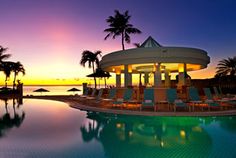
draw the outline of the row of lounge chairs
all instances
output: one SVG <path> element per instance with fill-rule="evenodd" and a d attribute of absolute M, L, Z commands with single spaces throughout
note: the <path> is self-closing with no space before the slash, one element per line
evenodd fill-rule
<path fill-rule="evenodd" d="M 160 102 L 168 104 L 169 109 L 175 111 L 179 108 L 185 109 L 189 111 L 194 111 L 194 107 L 199 107 L 203 110 L 205 108 L 209 109 L 207 110 L 216 109 L 229 108 L 233 106 L 232 102 L 236 100 L 236 98 L 230 100 L 226 100 L 225 98 L 216 97 L 214 98 L 209 88 L 204 88 L 204 93 L 206 97 L 204 100 L 200 98 L 197 88 L 191 87 L 188 89 L 189 99 L 184 101 L 179 98 L 178 99 L 177 90 L 173 88 L 170 88 L 166 90 L 166 100 Z M 107 98 L 102 98 L 104 90 L 103 88 L 99 90 L 97 95 L 95 95 L 96 93 L 96 89 L 93 89 L 93 90 L 90 96 L 88 96 L 88 89 L 85 90 L 83 95 L 80 97 L 85 98 L 87 99 L 85 100 L 93 100 L 97 102 L 105 102 L 109 101 L 109 103 L 113 106 L 119 106 L 124 107 L 126 104 L 133 103 L 137 104 L 138 102 L 133 100 L 132 98 L 133 94 L 133 89 L 127 89 L 124 91 L 123 96 L 122 98 L 117 98 L 116 96 L 117 90 L 115 89 L 109 89 Z M 154 109 L 154 111 L 157 111 L 158 105 L 159 102 L 155 102 L 155 93 L 153 88 L 147 88 L 145 89 L 144 90 L 143 99 L 139 107 L 141 111 L 142 109 L 150 107 Z"/>

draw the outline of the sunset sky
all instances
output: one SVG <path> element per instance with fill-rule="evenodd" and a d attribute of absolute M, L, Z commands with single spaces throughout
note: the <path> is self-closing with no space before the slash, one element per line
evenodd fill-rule
<path fill-rule="evenodd" d="M 0 0 L 0 17 L 1 21 L 0 26 L 0 45 L 9 48 L 8 53 L 12 54 L 11 61 L 20 61 L 24 66 L 26 70 L 26 74 L 23 78 L 20 74 L 19 78 L 26 84 L 79 84 L 85 81 L 89 81 L 85 76 L 93 71 L 89 69 L 81 67 L 79 63 L 83 50 L 88 50 L 92 51 L 101 50 L 104 55 L 110 52 L 120 50 L 121 46 L 120 38 L 113 40 L 111 39 L 104 41 L 105 33 L 102 31 L 108 26 L 105 20 L 109 15 L 114 15 L 115 8 L 122 12 L 129 10 L 131 17 L 131 23 L 143 32 L 141 35 L 131 35 L 131 43 L 141 43 L 150 35 L 161 44 L 165 46 L 179 46 L 194 47 L 206 50 L 211 58 L 211 62 L 206 69 L 197 71 L 189 74 L 194 78 L 209 78 L 214 76 L 215 72 L 215 68 L 218 61 L 224 58 L 232 57 L 236 55 L 236 0 L 135 0 L 121 0 L 117 1 L 105 0 L 4 0 Z M 1 71 L 0 84 L 4 84 L 4 76 Z M 126 49 L 134 47 L 132 44 L 126 45 Z"/>

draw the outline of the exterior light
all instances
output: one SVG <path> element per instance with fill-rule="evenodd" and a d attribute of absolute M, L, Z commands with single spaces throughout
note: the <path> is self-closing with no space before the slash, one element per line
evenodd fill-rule
<path fill-rule="evenodd" d="M 164 147 L 164 142 L 162 140 L 160 143 L 161 148 L 162 147 Z"/>
<path fill-rule="evenodd" d="M 117 68 L 116 70 L 115 68 L 115 72 L 118 76 L 119 75 L 121 74 L 121 70 Z"/>
<path fill-rule="evenodd" d="M 179 64 L 178 67 L 178 71 L 180 72 L 184 72 L 184 64 Z"/>
<path fill-rule="evenodd" d="M 154 64 L 153 67 L 153 72 L 157 71 L 156 70 L 156 66 L 158 65 Z"/>
<path fill-rule="evenodd" d="M 119 123 L 117 123 L 116 126 L 117 128 L 121 128 L 122 125 Z"/>
<path fill-rule="evenodd" d="M 128 65 L 128 73 L 132 73 L 132 65 Z"/>
<path fill-rule="evenodd" d="M 132 136 L 133 134 L 133 132 L 131 131 L 129 131 L 129 136 Z"/>
<path fill-rule="evenodd" d="M 186 134 L 184 130 L 181 130 L 180 133 L 181 138 L 185 138 L 186 136 Z"/>

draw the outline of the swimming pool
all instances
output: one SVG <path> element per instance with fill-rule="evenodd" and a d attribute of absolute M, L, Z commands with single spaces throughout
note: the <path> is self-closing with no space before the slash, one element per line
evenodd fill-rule
<path fill-rule="evenodd" d="M 6 108 L 5 102 L 1 101 L 0 110 L 0 157 L 6 158 L 17 157 L 70 157 L 89 158 L 93 157 L 106 158 L 128 158 L 133 157 L 137 158 L 174 157 L 236 157 L 236 116 L 220 117 L 149 117 L 116 115 L 82 111 L 71 108 L 66 104 L 61 102 L 44 100 L 30 99 L 25 99 L 22 105 L 18 105 L 10 99 Z"/>

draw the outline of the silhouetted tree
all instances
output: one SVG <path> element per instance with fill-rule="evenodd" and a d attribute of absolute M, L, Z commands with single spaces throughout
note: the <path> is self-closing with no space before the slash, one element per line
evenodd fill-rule
<path fill-rule="evenodd" d="M 1 65 L 1 69 L 5 75 L 6 76 L 5 79 L 5 86 L 7 89 L 7 82 L 10 77 L 11 73 L 13 69 L 13 62 L 8 61 L 6 62 L 2 62 Z"/>
<path fill-rule="evenodd" d="M 10 56 L 11 58 L 11 54 L 4 54 L 8 48 L 3 48 L 5 47 L 0 46 L 0 71 L 4 71 L 3 72 L 5 75 L 6 76 L 5 81 L 5 87 L 7 87 L 7 82 L 10 77 L 12 71 L 13 72 L 14 72 L 13 88 L 14 90 L 15 86 L 16 77 L 19 73 L 20 71 L 23 75 L 25 74 L 25 70 L 22 64 L 18 61 L 19 62 L 4 61 L 4 60 L 9 58 Z"/>
<path fill-rule="evenodd" d="M 105 38 L 105 40 L 109 37 L 113 36 L 112 37 L 114 40 L 116 37 L 117 36 L 121 36 L 122 42 L 122 47 L 123 51 L 125 49 L 124 45 L 124 41 L 128 43 L 130 43 L 130 34 L 139 34 L 142 32 L 138 29 L 133 27 L 133 25 L 129 23 L 129 21 L 131 17 L 126 10 L 124 14 L 121 14 L 118 10 L 114 10 L 115 14 L 114 16 L 109 16 L 106 20 L 106 21 L 109 25 L 109 28 L 108 28 L 103 31 L 108 33 Z"/>
<path fill-rule="evenodd" d="M 9 58 L 11 55 L 9 54 L 5 54 L 5 53 L 7 49 L 8 48 L 5 48 L 1 46 L 0 47 L 0 71 L 3 71 L 3 65 L 5 67 L 3 64 L 3 62 L 4 60 Z"/>
<path fill-rule="evenodd" d="M 102 52 L 100 51 L 95 51 L 94 53 L 90 51 L 86 50 L 84 52 L 83 50 L 82 56 L 80 62 L 81 65 L 85 67 L 85 64 L 88 63 L 88 67 L 91 68 L 92 66 L 93 72 L 94 74 L 95 70 L 95 63 L 98 68 L 99 66 L 99 60 L 98 55 L 102 56 L 101 55 Z M 97 87 L 96 78 L 97 77 L 94 77 L 95 87 L 95 88 Z"/>
<path fill-rule="evenodd" d="M 235 56 L 232 58 L 224 59 L 220 61 L 219 62 L 216 68 L 217 69 L 216 74 L 217 77 L 229 75 L 232 76 L 236 75 L 236 56 Z"/>
<path fill-rule="evenodd" d="M 4 52 L 8 49 L 6 48 L 2 48 L 4 47 L 0 46 L 0 62 L 1 64 L 3 60 L 7 59 L 12 55 L 10 54 L 4 54 Z"/>
<path fill-rule="evenodd" d="M 25 74 L 25 70 L 23 65 L 18 61 L 19 62 L 13 63 L 12 68 L 12 70 L 14 73 L 13 88 L 14 90 L 15 88 L 16 82 L 15 84 L 16 80 L 17 75 L 21 72 L 24 76 Z"/>
<path fill-rule="evenodd" d="M 20 126 L 23 122 L 25 118 L 25 112 L 23 111 L 21 115 L 19 115 L 15 108 L 15 105 L 13 104 L 14 115 L 12 118 L 9 112 L 8 111 L 8 99 L 4 99 L 3 101 L 5 102 L 5 107 L 6 113 L 1 116 L 0 117 L 0 138 L 4 136 L 6 133 L 7 132 L 12 128 L 17 127 L 17 128 L 20 127 Z"/>

